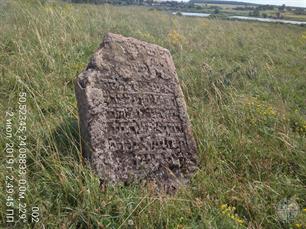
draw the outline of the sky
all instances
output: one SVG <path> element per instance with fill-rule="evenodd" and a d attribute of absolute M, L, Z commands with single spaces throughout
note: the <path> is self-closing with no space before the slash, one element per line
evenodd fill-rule
<path fill-rule="evenodd" d="M 288 6 L 305 7 L 306 7 L 306 0 L 236 0 L 239 1 L 244 2 L 248 2 L 260 4 L 280 5 L 284 4 Z"/>
<path fill-rule="evenodd" d="M 305 7 L 306 9 L 306 0 L 223 0 L 226 1 L 232 1 L 247 2 L 261 4 L 279 5 L 283 5 L 284 4 L 288 6 L 303 7 Z M 187 2 L 189 0 L 182 0 Z"/>

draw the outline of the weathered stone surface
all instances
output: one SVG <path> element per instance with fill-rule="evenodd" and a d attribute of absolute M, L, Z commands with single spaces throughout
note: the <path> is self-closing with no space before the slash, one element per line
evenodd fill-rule
<path fill-rule="evenodd" d="M 79 111 L 81 132 L 83 140 L 83 153 L 89 160 L 92 166 L 102 180 L 108 183 L 122 183 L 138 182 L 144 180 L 152 180 L 168 191 L 176 188 L 179 183 L 185 183 L 197 166 L 196 147 L 192 135 L 183 95 L 181 90 L 173 61 L 168 50 L 153 44 L 147 43 L 131 38 L 109 33 L 105 37 L 103 42 L 92 58 L 85 71 L 77 77 L 76 86 L 76 93 Z"/>

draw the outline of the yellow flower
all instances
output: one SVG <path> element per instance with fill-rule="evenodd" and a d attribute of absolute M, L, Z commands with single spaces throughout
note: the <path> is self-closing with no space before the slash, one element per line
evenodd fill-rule
<path fill-rule="evenodd" d="M 244 224 L 244 220 L 239 219 L 235 220 L 240 224 Z"/>
<path fill-rule="evenodd" d="M 294 224 L 295 228 L 302 228 L 302 224 L 295 224 L 295 226 Z"/>
<path fill-rule="evenodd" d="M 230 206 L 226 204 L 222 204 L 221 206 L 220 204 L 220 208 L 222 213 L 223 214 L 235 221 L 236 223 L 241 224 L 241 225 L 245 223 L 243 219 L 242 219 L 236 214 L 235 213 L 236 208 L 232 206 Z"/>
<path fill-rule="evenodd" d="M 182 45 L 183 41 L 184 43 L 185 38 L 181 35 L 175 30 L 173 30 L 169 32 L 167 36 L 168 39 L 171 44 L 176 45 Z"/>

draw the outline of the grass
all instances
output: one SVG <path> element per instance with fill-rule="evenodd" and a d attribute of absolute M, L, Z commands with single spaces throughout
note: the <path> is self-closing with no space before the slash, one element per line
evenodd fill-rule
<path fill-rule="evenodd" d="M 18 221 L 17 183 L 14 182 L 16 218 L 14 228 L 96 228 L 288 228 L 306 226 L 306 213 L 302 211 L 292 222 L 282 222 L 276 215 L 276 205 L 285 198 L 295 199 L 301 209 L 306 207 L 306 119 L 305 101 L 306 97 L 306 28 L 288 25 L 178 17 L 140 7 L 123 7 L 52 3 L 44 4 L 16 1 L 0 1 L 0 86 L 1 136 L 5 136 L 5 111 L 10 107 L 18 111 L 18 94 L 24 90 L 27 94 L 27 175 L 28 187 L 25 200 L 28 213 L 28 225 Z M 90 57 L 108 31 L 138 38 L 171 49 L 186 100 L 200 159 L 200 168 L 193 178 L 190 185 L 172 196 L 154 194 L 149 187 L 132 186 L 124 187 L 109 187 L 105 193 L 100 191 L 98 179 L 83 161 L 80 155 L 79 134 L 77 122 L 78 117 L 73 85 L 77 74 L 84 69 Z M 0 194 L 3 203 L 0 207 L 1 225 L 5 228 L 6 198 L 5 176 L 9 175 L 4 149 L 8 139 L 1 137 L 0 144 L 2 151 L 0 173 L 3 187 Z M 31 223 L 30 215 L 32 206 L 39 206 L 40 220 L 37 224 Z M 18 181 L 18 165 L 16 160 L 12 173 Z M 19 141 L 15 134 L 11 139 L 17 145 Z M 18 112 L 13 121 L 16 130 Z"/>

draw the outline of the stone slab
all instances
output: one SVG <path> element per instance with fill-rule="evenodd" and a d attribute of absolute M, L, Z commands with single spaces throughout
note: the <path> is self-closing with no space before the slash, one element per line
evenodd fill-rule
<path fill-rule="evenodd" d="M 75 87 L 78 104 L 83 153 L 102 181 L 108 183 L 127 183 L 145 181 L 153 181 L 167 191 L 175 190 L 180 183 L 186 183 L 197 167 L 196 146 L 192 134 L 183 94 L 179 82 L 171 55 L 169 51 L 159 46 L 116 34 L 108 33 L 100 46 L 91 59 L 86 69 L 77 78 Z"/>

